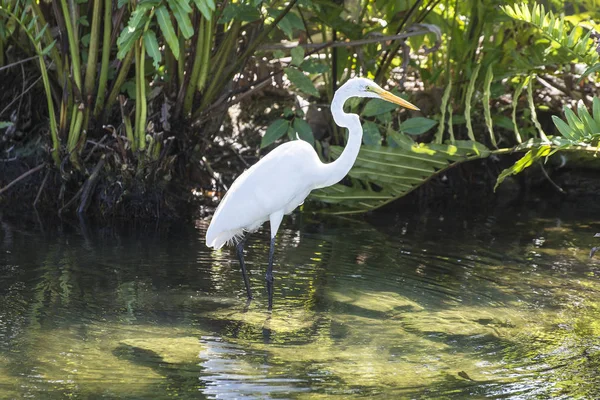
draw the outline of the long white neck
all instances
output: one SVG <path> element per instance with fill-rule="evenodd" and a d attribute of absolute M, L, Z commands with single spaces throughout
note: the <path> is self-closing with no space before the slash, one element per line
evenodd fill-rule
<path fill-rule="evenodd" d="M 335 122 L 338 126 L 348 128 L 349 132 L 348 141 L 342 153 L 338 159 L 331 163 L 323 165 L 322 172 L 323 179 L 317 188 L 319 188 L 333 185 L 343 179 L 347 174 L 353 165 L 358 155 L 362 141 L 363 130 L 358 115 L 344 112 L 343 107 L 345 102 L 350 96 L 341 88 L 336 93 L 331 104 L 331 111 Z"/>

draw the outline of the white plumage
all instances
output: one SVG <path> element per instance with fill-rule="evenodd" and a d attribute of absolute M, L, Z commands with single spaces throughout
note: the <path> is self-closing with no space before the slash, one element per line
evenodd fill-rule
<path fill-rule="evenodd" d="M 354 78 L 342 85 L 335 94 L 331 106 L 332 115 L 338 125 L 349 129 L 348 142 L 340 157 L 334 162 L 327 164 L 322 163 L 311 145 L 301 140 L 296 140 L 280 145 L 237 178 L 217 208 L 206 234 L 206 245 L 218 249 L 228 243 L 238 245 L 238 254 L 246 286 L 248 297 L 252 297 L 243 260 L 243 236 L 245 232 L 254 232 L 266 221 L 270 220 L 271 236 L 271 245 L 267 278 L 267 286 L 269 293 L 269 310 L 272 304 L 272 262 L 274 239 L 283 216 L 290 213 L 301 204 L 313 189 L 329 186 L 339 182 L 349 171 L 357 157 L 362 140 L 362 129 L 358 115 L 345 113 L 342 108 L 346 100 L 352 96 L 380 98 L 414 110 L 419 108 L 382 89 L 372 81 L 362 78 Z"/>
<path fill-rule="evenodd" d="M 276 212 L 281 212 L 285 215 L 290 213 L 301 204 L 315 186 L 315 182 L 306 178 L 318 174 L 321 162 L 311 145 L 304 141 L 296 140 L 281 145 L 267 155 L 237 178 L 219 205 L 214 215 L 206 235 L 206 242 L 208 246 L 216 249 L 221 248 L 224 244 L 242 236 L 244 232 L 252 232 L 256 230 Z"/>

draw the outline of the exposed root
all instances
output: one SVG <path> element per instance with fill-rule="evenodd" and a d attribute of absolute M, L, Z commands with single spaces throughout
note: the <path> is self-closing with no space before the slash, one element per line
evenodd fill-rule
<path fill-rule="evenodd" d="M 105 161 L 105 155 L 102 155 L 99 162 L 96 165 L 92 173 L 82 188 L 83 190 L 81 202 L 77 210 L 77 214 L 82 214 L 86 212 L 90 204 L 91 200 L 92 193 L 95 188 L 102 169 L 104 165 Z"/>
<path fill-rule="evenodd" d="M 7 185 L 4 188 L 0 189 L 0 195 L 7 191 L 13 186 L 22 180 L 44 168 L 46 165 L 46 163 L 43 163 L 32 169 L 24 173 L 12 181 Z"/>

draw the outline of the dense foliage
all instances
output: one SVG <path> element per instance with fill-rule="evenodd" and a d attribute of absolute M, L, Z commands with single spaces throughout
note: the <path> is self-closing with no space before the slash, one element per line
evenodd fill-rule
<path fill-rule="evenodd" d="M 594 1 L 534 3 L 509 1 L 500 7 L 493 1 L 442 1 L 438 0 L 341 2 L 330 0 L 253 1 L 175 0 L 63 0 L 50 3 L 27 0 L 2 0 L 0 7 L 0 73 L 4 75 L 0 127 L 3 131 L 0 149 L 8 162 L 36 161 L 39 166 L 6 181 L 0 179 L 0 196 L 25 177 L 47 170 L 35 199 L 62 210 L 78 202 L 82 214 L 94 200 L 102 214 L 119 214 L 132 192 L 142 204 L 150 193 L 187 190 L 193 184 L 208 190 L 225 188 L 223 165 L 216 171 L 211 162 L 225 150 L 249 142 L 266 148 L 285 137 L 310 141 L 325 160 L 338 156 L 345 137 L 327 117 L 317 132 L 309 104 L 328 104 L 338 84 L 358 74 L 403 91 L 422 109 L 422 114 L 405 115 L 375 100 L 350 104 L 364 119 L 364 153 L 386 154 L 382 163 L 360 159 L 347 182 L 316 194 L 315 199 L 342 205 L 352 211 L 367 211 L 402 196 L 445 168 L 462 161 L 515 150 L 528 152 L 528 166 L 557 150 L 582 149 L 595 152 L 598 125 L 586 110 L 597 90 L 596 79 L 599 68 Z M 268 127 L 247 133 L 223 129 L 232 105 L 245 105 L 268 94 L 271 87 L 283 87 L 293 94 L 292 101 L 268 107 Z M 557 113 L 570 101 L 580 101 L 579 118 L 566 107 L 566 123 L 554 117 L 560 136 L 553 139 L 554 128 L 538 114 Z M 238 171 L 247 161 L 236 151 L 243 164 L 238 167 L 230 162 L 224 167 Z M 522 162 L 500 176 L 521 171 L 527 162 Z M 201 165 L 200 182 L 191 182 L 197 165 Z M 361 200 L 376 197 L 380 200 L 372 204 Z M 339 192 L 353 194 L 340 200 Z"/>

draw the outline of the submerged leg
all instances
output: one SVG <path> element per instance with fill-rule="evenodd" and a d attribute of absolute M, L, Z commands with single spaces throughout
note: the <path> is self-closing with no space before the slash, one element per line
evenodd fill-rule
<path fill-rule="evenodd" d="M 271 310 L 273 301 L 273 283 L 274 279 L 273 274 L 273 259 L 274 251 L 275 237 L 272 237 L 270 241 L 269 259 L 267 271 L 266 276 L 267 289 L 268 297 L 268 309 Z"/>
<path fill-rule="evenodd" d="M 246 268 L 245 265 L 243 253 L 243 248 L 245 243 L 245 239 L 241 239 L 236 245 L 237 254 L 241 269 L 242 274 L 246 289 L 247 293 L 248 300 L 252 299 L 252 294 Z"/>
<path fill-rule="evenodd" d="M 273 260 L 275 240 L 276 234 L 278 230 L 283 217 L 283 212 L 278 212 L 271 215 L 270 218 L 271 236 L 269 254 L 269 259 L 267 271 L 266 276 L 267 289 L 268 297 L 268 309 L 271 310 L 273 302 L 273 283 L 274 279 L 273 274 Z"/>

